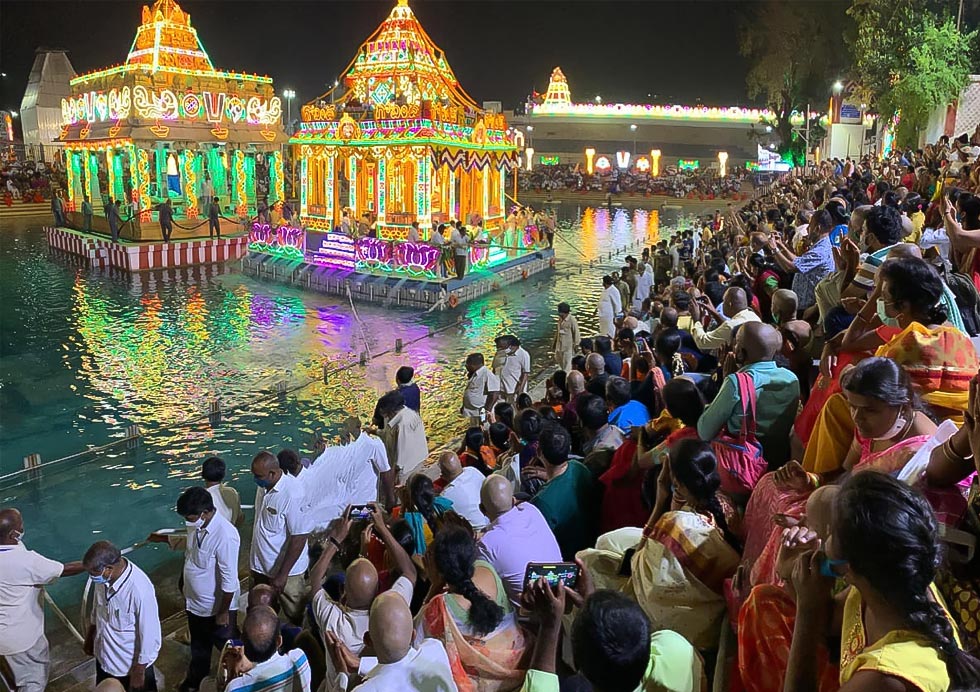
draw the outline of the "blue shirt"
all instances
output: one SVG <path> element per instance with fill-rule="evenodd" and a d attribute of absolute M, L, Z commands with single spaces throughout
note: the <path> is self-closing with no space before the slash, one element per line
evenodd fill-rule
<path fill-rule="evenodd" d="M 613 410 L 609 415 L 608 422 L 617 427 L 625 433 L 629 433 L 634 426 L 641 426 L 646 424 L 650 418 L 648 409 L 644 404 L 636 400 L 632 400 L 627 403 Z"/>
<path fill-rule="evenodd" d="M 788 458 L 790 433 L 797 413 L 800 391 L 798 379 L 792 371 L 778 366 L 772 360 L 743 366 L 739 371 L 751 375 L 756 391 L 756 435 L 763 448 L 766 460 L 771 464 L 781 464 Z M 725 378 L 717 395 L 701 416 L 697 425 L 699 436 L 704 441 L 712 441 L 726 425 L 730 433 L 737 434 L 741 431 L 743 414 L 737 379 L 733 373 Z"/>
<path fill-rule="evenodd" d="M 417 384 L 413 383 L 398 385 L 398 390 L 403 395 L 405 406 L 417 412 L 420 412 L 420 390 Z"/>
<path fill-rule="evenodd" d="M 806 252 L 796 258 L 794 265 L 797 270 L 793 277 L 792 284 L 792 290 L 798 295 L 798 308 L 802 310 L 815 304 L 815 288 L 817 283 L 827 275 L 835 270 L 832 245 L 829 236 L 823 236 Z"/>

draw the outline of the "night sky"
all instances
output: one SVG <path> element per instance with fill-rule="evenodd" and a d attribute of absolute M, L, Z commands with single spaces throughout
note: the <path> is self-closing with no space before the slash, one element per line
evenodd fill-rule
<path fill-rule="evenodd" d="M 749 104 L 745 94 L 746 63 L 738 53 L 736 30 L 742 2 L 620 2 L 596 0 L 590 2 L 474 0 L 409 0 L 428 35 L 444 50 L 461 84 L 476 101 L 501 100 L 508 109 L 523 101 L 532 88 L 544 93 L 552 67 L 560 65 L 569 80 L 573 101 L 585 101 L 600 95 L 607 101 L 694 103 L 698 98 L 708 105 Z M 359 46 L 387 15 L 395 1 L 184 0 L 179 4 L 187 12 L 216 68 L 272 75 L 278 92 L 289 86 L 297 91 L 296 105 L 321 94 L 347 65 Z M 124 61 L 140 21 L 142 1 L 107 1 L 3 0 L 0 4 L 0 64 L 7 77 L 1 80 L 0 107 L 18 109 L 37 47 L 65 48 L 76 71 L 81 73 Z"/>

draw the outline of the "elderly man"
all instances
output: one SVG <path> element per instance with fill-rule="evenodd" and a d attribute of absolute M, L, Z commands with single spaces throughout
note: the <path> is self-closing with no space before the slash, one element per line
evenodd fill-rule
<path fill-rule="evenodd" d="M 704 299 L 700 298 L 690 302 L 690 309 L 693 320 L 691 335 L 698 349 L 704 351 L 728 348 L 732 346 L 736 328 L 746 323 L 761 321 L 758 315 L 749 308 L 746 293 L 741 287 L 731 287 L 724 292 L 723 309 L 724 315 L 730 316 L 727 319 L 720 314 Z M 719 325 L 711 331 L 706 331 L 701 322 L 701 310 L 708 313 Z"/>
<path fill-rule="evenodd" d="M 654 285 L 654 281 L 653 270 L 644 263 L 638 264 L 638 273 L 636 277 L 636 287 L 633 293 L 632 302 L 633 309 L 637 311 L 642 311 L 643 301 L 650 297 L 650 292 Z"/>
<path fill-rule="evenodd" d="M 86 571 L 81 562 L 61 563 L 44 557 L 33 551 L 27 550 L 22 541 L 25 534 L 23 519 L 19 511 L 12 508 L 0 509 L 0 653 L 5 659 L 14 677 L 14 688 L 20 692 L 42 692 L 46 689 L 50 664 L 48 642 L 44 634 L 43 586 L 52 583 L 62 576 L 72 576 Z"/>
<path fill-rule="evenodd" d="M 426 639 L 419 642 L 417 648 L 411 647 L 415 630 L 409 606 L 399 594 L 387 592 L 375 598 L 370 611 L 369 635 L 376 657 L 360 659 L 360 670 L 365 671 L 362 683 L 354 688 L 354 692 L 430 692 L 434 690 L 441 692 L 458 692 L 444 646 L 438 640 Z M 339 671 L 338 687 L 345 690 L 348 686 L 348 675 L 356 671 L 348 670 L 343 656 L 339 656 L 338 647 L 332 646 L 330 652 Z"/>
<path fill-rule="evenodd" d="M 739 371 L 751 375 L 756 392 L 756 435 L 770 468 L 777 468 L 788 461 L 790 432 L 796 416 L 801 387 L 793 371 L 775 365 L 774 356 L 782 347 L 782 337 L 772 326 L 751 321 L 737 333 L 733 358 Z M 731 434 L 738 434 L 742 424 L 742 407 L 736 375 L 726 367 L 727 374 L 716 397 L 705 410 L 698 422 L 698 433 L 702 440 L 711 441 L 725 426 Z"/>
<path fill-rule="evenodd" d="M 446 483 L 441 493 L 442 497 L 452 502 L 454 511 L 468 521 L 475 530 L 483 529 L 489 521 L 480 509 L 480 490 L 484 481 L 484 475 L 474 467 L 463 467 L 457 455 L 452 451 L 443 452 L 439 459 L 440 477 Z"/>
<path fill-rule="evenodd" d="M 130 561 L 122 557 L 120 550 L 108 541 L 99 541 L 90 546 L 83 559 L 84 566 L 94 584 L 94 622 L 87 631 L 83 649 L 87 654 L 96 656 L 96 684 L 108 678 L 116 679 L 130 692 L 144 690 L 153 692 L 157 690 L 153 664 L 156 660 L 162 644 L 162 634 L 154 586 L 146 574 Z"/>
<path fill-rule="evenodd" d="M 349 533 L 352 523 L 349 514 L 337 522 L 328 535 L 323 552 L 310 571 L 312 597 L 311 601 L 314 617 L 322 636 L 325 649 L 329 650 L 331 643 L 339 642 L 355 655 L 360 655 L 365 645 L 365 638 L 369 625 L 369 610 L 379 591 L 379 578 L 377 570 L 369 560 L 360 557 L 349 564 L 345 572 L 343 596 L 340 602 L 332 600 L 321 587 L 332 562 Z M 412 602 L 417 570 L 411 558 L 390 532 L 381 513 L 376 506 L 371 506 L 371 531 L 382 540 L 389 556 L 399 575 L 389 590 L 400 595 L 408 605 Z M 326 678 L 328 689 L 335 689 L 336 671 L 328 671 Z"/>
<path fill-rule="evenodd" d="M 587 380 L 586 389 L 589 393 L 603 397 L 605 396 L 605 385 L 609 376 L 606 372 L 606 362 L 602 354 L 593 352 L 588 355 L 586 359 L 586 376 Z"/>
<path fill-rule="evenodd" d="M 281 642 L 280 625 L 277 615 L 273 609 L 264 605 L 250 608 L 244 622 L 243 649 L 231 649 L 225 659 L 232 676 L 224 692 L 311 692 L 311 674 L 308 659 L 302 651 L 295 649 L 284 655 L 279 653 Z"/>
<path fill-rule="evenodd" d="M 789 289 L 777 289 L 772 296 L 771 307 L 773 324 L 778 327 L 788 323 L 796 319 L 798 300 L 797 294 L 793 291 Z"/>
<path fill-rule="evenodd" d="M 394 470 L 395 476 L 406 480 L 428 456 L 428 445 L 423 421 L 417 412 L 406 406 L 404 397 L 400 390 L 393 390 L 382 396 L 378 403 L 378 410 L 385 422 L 384 428 L 380 431 L 380 436 L 385 446 L 390 467 Z"/>
<path fill-rule="evenodd" d="M 479 542 L 480 557 L 491 564 L 501 579 L 508 596 L 515 608 L 519 606 L 526 566 L 530 562 L 552 563 L 561 561 L 562 557 L 559 546 L 546 520 L 537 507 L 529 503 L 515 504 L 512 484 L 500 475 L 492 475 L 483 481 L 480 494 L 480 509 L 491 521 Z"/>
<path fill-rule="evenodd" d="M 527 385 L 530 374 L 531 363 L 529 353 L 521 347 L 521 342 L 515 336 L 508 334 L 497 338 L 501 348 L 494 360 L 495 364 L 494 371 L 500 381 L 501 393 L 504 401 L 513 405 L 518 395 L 527 391 Z"/>
<path fill-rule="evenodd" d="M 623 309 L 621 294 L 610 275 L 606 275 L 602 279 L 603 288 L 596 310 L 600 322 L 599 333 L 612 338 L 615 334 L 615 320 L 622 315 Z"/>
<path fill-rule="evenodd" d="M 311 528 L 311 518 L 306 510 L 304 492 L 298 480 L 282 471 L 274 454 L 263 450 L 252 460 L 251 469 L 255 484 L 266 491 L 257 498 L 250 556 L 252 584 L 268 583 L 279 591 L 284 614 L 296 625 L 302 621 L 306 589 L 304 575 L 308 566 L 307 541 Z"/>
<path fill-rule="evenodd" d="M 211 494 L 206 489 L 194 486 L 185 490 L 176 501 L 177 513 L 182 516 L 187 527 L 186 537 L 181 536 L 185 557 L 183 572 L 183 591 L 190 638 L 190 662 L 184 680 L 178 687 L 178 692 L 196 692 L 204 678 L 209 675 L 212 647 L 220 652 L 226 642 L 237 635 L 237 606 L 240 593 L 238 574 L 238 560 L 241 540 L 235 527 L 216 510 Z M 153 542 L 166 542 L 172 535 L 151 534 L 149 540 Z"/>

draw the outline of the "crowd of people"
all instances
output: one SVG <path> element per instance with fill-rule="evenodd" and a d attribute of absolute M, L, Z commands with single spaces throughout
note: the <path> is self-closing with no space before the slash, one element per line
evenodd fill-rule
<path fill-rule="evenodd" d="M 424 398 L 408 365 L 401 368 L 367 424 L 352 416 L 345 424 L 346 445 L 324 448 L 309 461 L 292 450 L 258 452 L 249 469 L 257 487 L 245 593 L 239 572 L 241 510 L 220 458 L 204 460 L 200 482 L 174 499 L 187 531 L 152 537 L 185 552 L 183 583 L 191 658 L 179 691 L 196 690 L 214 670 L 227 691 L 324 690 L 699 692 L 724 681 L 731 691 L 963 692 L 980 688 L 980 559 L 977 555 L 980 445 L 980 365 L 972 339 L 980 330 L 980 199 L 971 192 L 972 163 L 941 143 L 927 151 L 899 153 L 887 160 L 830 163 L 802 176 L 788 175 L 764 196 L 696 221 L 602 278 L 596 334 L 584 333 L 569 302 L 558 304 L 553 349 L 555 369 L 539 392 L 533 385 L 531 357 L 515 334 L 499 335 L 491 358 L 478 351 L 466 356 L 459 440 L 429 467 Z M 0 648 L 20 690 L 43 690 L 48 666 L 38 589 L 56 579 L 86 572 L 95 584 L 95 619 L 86 641 L 102 685 L 152 690 L 161 637 L 156 597 L 148 577 L 112 544 L 99 540 L 78 563 L 57 563 L 25 548 L 23 518 L 12 508 L 0 511 Z M 901 158 L 937 177 L 932 194 L 893 180 Z"/>
<path fill-rule="evenodd" d="M 66 185 L 66 179 L 63 170 L 56 166 L 47 165 L 42 162 L 29 161 L 14 161 L 4 164 L 0 171 L 0 193 L 3 197 L 5 205 L 10 206 L 15 202 L 28 202 L 39 203 L 51 198 L 54 190 L 65 189 Z"/>
<path fill-rule="evenodd" d="M 539 165 L 532 172 L 518 175 L 518 184 L 521 191 L 547 192 L 564 191 L 589 192 L 602 192 L 653 195 L 663 195 L 679 198 L 713 199 L 718 198 L 738 198 L 746 172 L 740 168 L 732 168 L 724 177 L 720 177 L 717 170 L 681 170 L 670 166 L 657 176 L 647 172 L 614 168 L 606 172 L 589 174 L 578 164 Z"/>

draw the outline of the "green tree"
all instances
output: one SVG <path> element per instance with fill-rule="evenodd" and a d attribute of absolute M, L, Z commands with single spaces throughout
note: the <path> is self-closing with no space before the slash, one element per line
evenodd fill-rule
<path fill-rule="evenodd" d="M 794 113 L 804 113 L 808 104 L 819 111 L 828 97 L 831 83 L 837 78 L 847 59 L 841 38 L 849 23 L 846 14 L 847 4 L 843 2 L 816 3 L 803 0 L 768 0 L 752 5 L 742 21 L 739 33 L 740 52 L 748 59 L 750 67 L 746 80 L 749 98 L 763 98 L 774 116 L 770 124 L 781 143 L 780 152 L 799 159 L 805 146 L 793 133 L 791 118 Z"/>
<path fill-rule="evenodd" d="M 861 96 L 885 121 L 889 121 L 897 114 L 901 114 L 897 137 L 900 146 L 915 145 L 920 130 L 927 124 L 929 114 L 935 109 L 951 102 L 968 82 L 974 55 L 976 32 L 966 33 L 957 29 L 950 14 L 951 6 L 938 0 L 854 0 L 848 12 L 855 24 L 850 45 L 854 60 L 855 75 L 861 86 Z"/>

